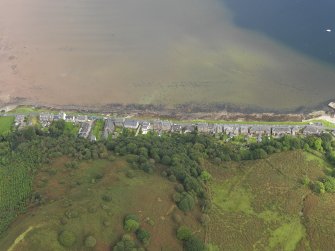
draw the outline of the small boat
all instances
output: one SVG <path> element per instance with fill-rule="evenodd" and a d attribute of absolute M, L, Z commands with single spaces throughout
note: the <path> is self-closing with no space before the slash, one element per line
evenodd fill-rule
<path fill-rule="evenodd" d="M 329 33 L 333 31 L 330 29 L 326 29 L 326 33 L 327 32 Z"/>

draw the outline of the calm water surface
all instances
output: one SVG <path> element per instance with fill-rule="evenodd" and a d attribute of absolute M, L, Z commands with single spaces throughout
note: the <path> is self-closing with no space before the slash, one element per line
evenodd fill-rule
<path fill-rule="evenodd" d="M 271 109 L 294 109 L 301 106 L 312 106 L 335 97 L 335 71 L 334 46 L 335 25 L 332 13 L 335 3 L 329 0 L 312 1 L 288 0 L 144 0 L 1 0 L 0 5 L 0 99 L 5 101 L 12 97 L 19 96 L 49 104 L 162 103 L 170 105 L 182 103 L 230 103 L 247 106 L 256 106 Z M 326 29 L 334 29 L 331 33 Z"/>

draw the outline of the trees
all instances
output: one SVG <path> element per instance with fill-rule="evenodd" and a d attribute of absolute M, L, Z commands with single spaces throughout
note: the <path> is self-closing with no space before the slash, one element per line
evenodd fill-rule
<path fill-rule="evenodd" d="M 191 211 L 194 207 L 195 205 L 195 201 L 194 197 L 190 194 L 186 192 L 183 192 L 182 194 L 182 198 L 180 200 L 178 204 L 177 204 L 180 209 L 185 212 Z"/>
<path fill-rule="evenodd" d="M 92 236 L 87 236 L 85 239 L 84 243 L 85 247 L 92 248 L 96 245 L 96 239 Z"/>
<path fill-rule="evenodd" d="M 182 241 L 186 241 L 187 240 L 192 236 L 192 230 L 185 226 L 182 226 L 178 228 L 177 233 L 177 239 Z"/>
<path fill-rule="evenodd" d="M 205 250 L 205 246 L 203 242 L 197 237 L 195 236 L 191 236 L 191 237 L 184 241 L 184 250 L 187 251 L 203 251 Z"/>
<path fill-rule="evenodd" d="M 147 230 L 140 228 L 136 231 L 136 234 L 138 240 L 139 240 L 145 245 L 149 244 L 151 236 L 149 232 Z"/>
<path fill-rule="evenodd" d="M 76 236 L 73 232 L 66 230 L 64 230 L 59 234 L 58 239 L 61 245 L 68 248 L 73 246 L 75 244 L 76 240 Z"/>

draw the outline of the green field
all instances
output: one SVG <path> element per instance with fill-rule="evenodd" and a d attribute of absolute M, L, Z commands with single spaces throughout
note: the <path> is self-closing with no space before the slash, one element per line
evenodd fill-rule
<path fill-rule="evenodd" d="M 14 122 L 14 117 L 8 116 L 10 117 L 0 117 L 0 135 L 4 135 L 10 133 Z"/>
<path fill-rule="evenodd" d="M 100 140 L 101 138 L 104 127 L 104 121 L 102 120 L 96 120 L 94 125 L 93 130 L 92 132 L 95 137 L 96 135 L 97 140 Z"/>
<path fill-rule="evenodd" d="M 124 216 L 130 213 L 138 215 L 142 227 L 151 233 L 151 240 L 146 249 L 151 250 L 166 250 L 175 251 L 182 250 L 181 242 L 176 239 L 175 232 L 179 225 L 172 219 L 176 214 L 182 218 L 182 223 L 203 234 L 204 230 L 198 222 L 198 209 L 186 215 L 177 209 L 172 199 L 175 183 L 169 181 L 156 174 L 150 175 L 138 170 L 132 170 L 124 159 L 119 158 L 114 161 L 100 160 L 82 162 L 77 169 L 68 168 L 63 165 L 70 160 L 64 157 L 55 161 L 51 166 L 45 168 L 36 176 L 34 190 L 42 199 L 41 203 L 32 207 L 15 221 L 0 241 L 1 250 L 9 250 L 13 251 L 26 250 L 51 250 L 111 250 L 111 246 L 115 244 L 125 232 L 123 225 Z M 58 234 L 65 230 L 73 232 L 76 236 L 76 243 L 71 249 L 65 248 L 58 243 Z M 84 249 L 84 238 L 89 235 L 95 237 L 97 241 L 95 249 Z M 111 200 L 104 199 L 107 194 Z M 128 172 L 132 173 L 131 178 Z"/>
<path fill-rule="evenodd" d="M 283 250 L 287 251 L 300 250 L 333 250 L 333 241 L 330 236 L 334 236 L 335 232 L 334 227 L 335 212 L 334 195 L 328 194 L 321 197 L 315 194 L 301 182 L 302 177 L 306 175 L 313 181 L 325 176 L 328 167 L 324 165 L 324 161 L 316 157 L 312 158 L 301 151 L 276 154 L 264 160 L 250 161 L 238 163 L 231 163 L 221 168 L 211 166 L 209 169 L 214 177 L 214 181 L 211 185 L 211 191 L 213 202 L 213 209 L 211 213 L 211 223 L 208 234 L 210 242 L 220 245 L 220 250 Z M 313 206 L 308 205 L 313 203 Z"/>

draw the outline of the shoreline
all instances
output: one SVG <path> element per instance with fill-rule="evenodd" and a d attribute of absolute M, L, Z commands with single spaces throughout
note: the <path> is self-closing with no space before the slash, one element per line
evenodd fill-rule
<path fill-rule="evenodd" d="M 269 122 L 301 122 L 306 121 L 320 117 L 329 117 L 334 111 L 327 106 L 328 101 L 312 108 L 303 107 L 292 110 L 282 111 L 269 110 L 255 107 L 245 107 L 229 104 L 182 104 L 171 107 L 159 104 L 124 104 L 114 103 L 102 105 L 76 105 L 72 104 L 66 105 L 54 105 L 38 103 L 22 98 L 15 98 L 10 101 L 5 103 L 0 103 L 0 111 L 7 112 L 22 107 L 28 107 L 39 110 L 63 111 L 92 114 L 93 113 L 109 114 L 121 116 L 170 119 L 171 120 L 216 120 L 229 121 L 246 122 L 250 121 Z"/>

